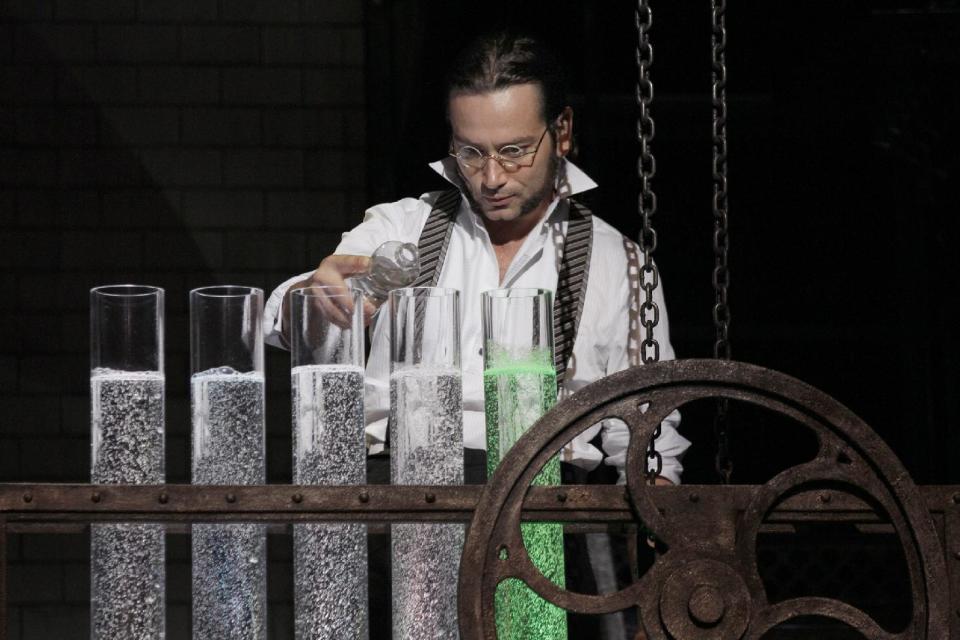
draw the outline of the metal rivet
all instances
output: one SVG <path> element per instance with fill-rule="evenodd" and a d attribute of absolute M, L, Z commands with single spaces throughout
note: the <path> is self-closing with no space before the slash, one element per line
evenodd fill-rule
<path fill-rule="evenodd" d="M 427 503 L 434 503 L 436 499 L 435 495 L 432 493 L 428 493 L 425 495 L 425 499 Z"/>
<path fill-rule="evenodd" d="M 159 503 L 163 504 L 167 504 L 169 500 L 169 498 L 168 494 L 164 492 L 159 494 L 158 499 Z"/>
<path fill-rule="evenodd" d="M 954 559 L 959 560 L 960 560 L 960 549 L 959 549 L 955 551 L 954 551 L 953 555 Z"/>
<path fill-rule="evenodd" d="M 95 503 L 99 503 L 101 500 L 101 494 L 98 492 L 93 492 L 91 495 L 91 500 Z"/>
<path fill-rule="evenodd" d="M 297 494 L 293 494 L 292 499 L 293 502 L 298 504 L 302 502 L 303 500 L 303 495 L 299 493 L 295 493 Z"/>
<path fill-rule="evenodd" d="M 692 503 L 698 503 L 700 498 L 698 494 L 696 493 L 691 493 L 688 497 L 689 501 Z"/>
<path fill-rule="evenodd" d="M 231 493 L 227 493 L 225 498 L 228 503 L 234 503 L 236 502 L 236 498 L 235 494 Z"/>
<path fill-rule="evenodd" d="M 22 498 L 25 503 L 31 503 L 33 499 L 33 498 L 32 494 L 28 493 L 24 493 Z"/>
<path fill-rule="evenodd" d="M 954 504 L 960 504 L 960 493 L 955 493 L 957 494 L 954 494 L 952 499 L 953 499 Z"/>
<path fill-rule="evenodd" d="M 568 497 L 566 493 L 565 492 L 561 492 L 557 494 L 557 500 L 562 503 L 566 502 Z"/>
<path fill-rule="evenodd" d="M 826 493 L 821 493 L 819 496 L 819 501 L 822 503 L 827 504 L 825 503 L 830 503 L 831 499 L 830 495 Z"/>
<path fill-rule="evenodd" d="M 359 495 L 358 497 L 360 502 L 365 503 L 369 502 L 369 496 L 368 492 L 364 491 L 362 491 Z"/>

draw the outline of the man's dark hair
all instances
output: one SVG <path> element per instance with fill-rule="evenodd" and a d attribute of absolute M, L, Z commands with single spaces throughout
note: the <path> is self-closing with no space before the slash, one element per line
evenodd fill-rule
<path fill-rule="evenodd" d="M 462 51 L 456 59 L 448 75 L 446 98 L 448 102 L 451 96 L 458 93 L 483 94 L 519 84 L 536 83 L 541 87 L 542 99 L 541 110 L 544 121 L 550 124 L 558 117 L 566 105 L 566 81 L 557 55 L 541 41 L 530 35 L 513 34 L 508 32 L 500 32 L 478 37 Z"/>

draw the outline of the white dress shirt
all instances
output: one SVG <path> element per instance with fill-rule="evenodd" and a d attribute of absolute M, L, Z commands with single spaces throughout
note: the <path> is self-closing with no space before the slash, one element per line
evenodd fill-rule
<path fill-rule="evenodd" d="M 568 219 L 568 197 L 597 185 L 573 164 L 565 160 L 555 200 L 550 204 L 542 223 L 530 232 L 501 281 L 495 252 L 483 222 L 462 198 L 438 282 L 439 286 L 458 289 L 461 293 L 461 351 L 464 415 L 464 447 L 485 449 L 481 307 L 481 292 L 506 287 L 556 289 L 562 243 Z M 561 395 L 565 396 L 592 382 L 630 366 L 628 350 L 630 291 L 628 283 L 628 263 L 621 233 L 599 218 L 593 215 L 593 241 L 587 290 L 575 345 Z M 370 256 L 379 245 L 388 240 L 416 243 L 439 192 L 434 192 L 368 208 L 362 224 L 344 234 L 335 254 Z M 389 321 L 380 313 L 375 317 L 365 379 L 366 430 L 373 454 L 381 449 L 386 438 L 389 409 Z M 603 461 L 618 468 L 622 480 L 629 430 L 622 421 L 611 418 L 588 429 L 564 448 L 561 459 L 590 470 Z M 664 422 L 656 445 L 663 458 L 662 475 L 679 484 L 682 467 L 679 459 L 690 443 L 675 430 L 680 416 L 674 411 Z M 310 273 L 295 276 L 277 287 L 266 304 L 264 325 L 267 343 L 280 347 L 281 305 L 287 288 Z M 659 323 L 655 330 L 662 361 L 674 358 L 661 282 L 654 292 L 654 299 L 660 310 Z M 452 157 L 429 165 L 455 185 L 456 167 Z M 589 442 L 599 433 L 606 456 Z"/>

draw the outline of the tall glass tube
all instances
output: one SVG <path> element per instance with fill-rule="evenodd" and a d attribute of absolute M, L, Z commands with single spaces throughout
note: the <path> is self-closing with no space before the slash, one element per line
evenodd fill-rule
<path fill-rule="evenodd" d="M 163 348 L 164 290 L 154 287 L 131 285 L 96 287 L 90 291 L 91 346 L 91 482 L 99 484 L 159 484 L 164 482 L 164 398 Z M 91 526 L 91 639 L 110 640 L 114 638 L 161 639 L 165 634 L 165 538 L 162 524 L 120 524 Z"/>
<path fill-rule="evenodd" d="M 390 438 L 392 483 L 399 485 L 455 485 L 464 483 L 459 291 L 452 289 L 423 287 L 393 290 L 389 295 L 391 321 Z M 464 540 L 464 527 L 459 524 L 399 524 L 391 526 L 392 550 L 393 637 L 406 640 L 458 639 L 456 595 L 458 571 Z"/>
<path fill-rule="evenodd" d="M 293 291 L 290 299 L 293 426 L 293 482 L 302 485 L 360 485 L 366 483 L 363 380 L 364 336 L 362 295 L 358 292 L 329 287 L 311 287 Z M 367 546 L 366 526 L 359 523 L 294 524 L 294 572 L 295 636 L 297 640 L 364 640 L 368 639 Z"/>
<path fill-rule="evenodd" d="M 484 338 L 484 385 L 488 475 L 492 475 L 500 461 L 521 436 L 557 401 L 557 385 L 554 365 L 552 295 L 547 289 L 517 289 L 488 290 L 482 294 L 481 301 Z M 567 635 L 566 611 L 543 600 L 518 579 L 508 579 L 499 584 L 495 597 L 498 637 L 505 640 L 520 640 L 533 637 L 550 640 L 565 639 Z M 532 561 L 545 576 L 561 587 L 565 584 L 562 525 L 549 523 L 522 523 L 521 528 L 524 544 Z M 536 476 L 534 485 L 560 485 L 559 459 L 553 458 Z"/>
<path fill-rule="evenodd" d="M 263 484 L 265 480 L 265 443 L 263 349 L 261 325 L 263 295 L 261 289 L 233 286 L 198 288 L 190 292 L 191 399 L 192 407 L 192 480 L 194 484 L 231 485 Z M 193 639 L 198 640 L 265 640 L 267 636 L 266 565 L 266 531 L 262 524 L 197 524 L 192 527 L 193 611 Z"/>

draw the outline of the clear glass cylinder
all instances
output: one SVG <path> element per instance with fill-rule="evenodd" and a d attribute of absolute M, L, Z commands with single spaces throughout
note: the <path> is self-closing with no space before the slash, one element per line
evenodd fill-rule
<path fill-rule="evenodd" d="M 463 483 L 463 418 L 460 355 L 460 304 L 458 290 L 426 287 L 393 290 L 389 296 L 391 350 L 390 415 L 391 479 L 396 485 L 457 485 Z M 408 640 L 432 640 L 459 637 L 456 600 L 458 571 L 464 540 L 464 527 L 460 524 L 424 524 L 394 524 L 391 529 L 392 549 L 393 637 Z"/>
<path fill-rule="evenodd" d="M 364 333 L 362 299 L 360 292 L 331 287 L 310 287 L 293 291 L 290 300 L 292 406 L 293 410 L 293 483 L 301 485 L 360 485 L 366 483 L 366 459 L 363 385 Z M 367 539 L 366 526 L 359 523 L 294 524 L 294 575 L 295 637 L 299 640 L 366 640 L 369 635 L 368 602 Z"/>
<path fill-rule="evenodd" d="M 241 485 L 265 483 L 265 432 L 262 316 L 263 292 L 255 287 L 218 286 L 195 289 L 190 294 L 191 395 L 192 415 L 192 480 L 194 484 Z M 266 530 L 262 524 L 196 524 L 192 526 L 193 610 L 193 639 L 198 640 L 265 640 L 267 636 L 266 565 Z"/>
<path fill-rule="evenodd" d="M 91 482 L 99 484 L 162 484 L 164 480 L 164 411 L 165 389 L 163 366 L 164 291 L 160 288 L 137 285 L 114 285 L 94 288 L 90 291 L 91 439 Z M 110 640 L 119 637 L 141 639 L 160 639 L 165 637 L 165 541 L 163 524 L 121 524 L 91 525 L 91 639 Z"/>
<path fill-rule="evenodd" d="M 484 353 L 484 391 L 488 477 L 492 475 L 507 452 L 528 429 L 557 402 L 557 386 L 554 358 L 552 295 L 549 290 L 509 288 L 484 292 L 481 297 Z M 566 611 L 545 601 L 517 579 L 507 579 L 499 584 L 495 597 L 498 637 L 507 640 L 519 640 L 534 637 L 552 640 L 567 639 Z M 524 544 L 531 559 L 543 574 L 559 586 L 564 586 L 565 580 L 562 525 L 550 523 L 522 523 L 521 528 Z M 560 485 L 559 460 L 554 456 L 534 479 L 536 485 Z"/>

